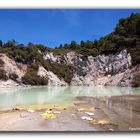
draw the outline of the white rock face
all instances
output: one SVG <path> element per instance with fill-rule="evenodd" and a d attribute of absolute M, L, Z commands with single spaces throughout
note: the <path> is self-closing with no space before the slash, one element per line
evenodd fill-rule
<path fill-rule="evenodd" d="M 139 74 L 140 76 L 140 65 L 138 65 L 136 66 L 131 69 L 127 69 L 124 73 L 123 77 L 120 81 L 118 85 L 119 86 L 127 87 L 132 86 L 132 83 L 133 77 Z"/>
<path fill-rule="evenodd" d="M 104 85 L 104 86 L 116 86 L 119 85 L 119 82 L 121 81 L 124 75 L 124 72 L 123 73 L 116 74 L 110 77 L 107 77 L 105 76 L 102 78 L 97 79 L 97 81 L 100 81 L 100 83 L 99 84 L 102 83 L 102 85 Z M 104 80 L 104 78 L 106 79 Z M 98 85 L 98 84 L 97 85 Z"/>
<path fill-rule="evenodd" d="M 0 80 L 0 87 L 13 87 L 20 86 L 18 83 L 10 79 L 6 80 L 7 81 Z"/>
<path fill-rule="evenodd" d="M 0 57 L 0 59 L 4 62 L 4 66 L 0 68 L 1 69 L 2 69 L 6 72 L 7 76 L 12 73 L 14 73 L 18 75 L 18 82 L 14 81 L 10 79 L 6 80 L 7 81 L 3 80 L 0 80 L 0 87 L 14 87 L 23 85 L 24 84 L 20 83 L 21 79 L 21 77 L 23 77 L 26 72 L 27 68 L 27 65 L 22 64 L 18 63 L 17 63 L 13 60 L 9 58 L 6 54 L 2 54 L 1 52 Z"/>
<path fill-rule="evenodd" d="M 118 86 L 116 85 L 123 86 L 127 86 L 131 85 L 131 82 L 133 78 L 133 75 L 135 75 L 136 68 L 130 69 L 130 67 L 132 64 L 131 60 L 131 56 L 126 50 L 122 50 L 120 53 L 104 56 L 106 55 L 99 55 L 95 57 L 91 56 L 84 57 L 84 56 L 73 51 L 66 53 L 68 54 L 62 55 L 55 55 L 51 52 L 47 52 L 44 56 L 45 57 L 42 58 L 51 60 L 51 61 L 67 65 L 69 65 L 73 66 L 75 70 L 70 85 L 79 86 L 86 85 L 90 86 L 88 85 L 95 86 L 93 85 L 112 86 Z M 1 59 L 5 62 L 3 69 L 7 72 L 7 76 L 10 73 L 16 73 L 19 77 L 20 80 L 24 75 L 27 69 L 27 65 L 22 64 L 18 64 L 13 60 L 8 57 L 4 54 L 0 54 L 0 59 Z M 48 85 L 51 86 L 66 86 L 69 84 L 64 81 L 64 79 L 61 79 L 51 71 L 47 71 L 44 67 L 40 66 L 39 65 L 38 75 L 44 77 L 46 76 L 48 79 Z M 136 70 L 140 72 L 140 69 Z"/>
<path fill-rule="evenodd" d="M 91 56 L 89 56 L 85 58 L 80 54 L 77 54 L 77 53 L 73 51 L 69 52 L 65 55 L 62 56 L 58 55 L 54 56 L 51 52 L 50 55 L 48 52 L 44 57 L 45 59 L 49 59 L 51 60 L 59 63 L 71 65 L 75 67 L 76 68 L 76 72 L 75 72 L 71 82 L 71 85 L 105 85 L 105 84 L 109 85 L 114 85 L 118 84 L 122 77 L 124 73 L 132 64 L 131 60 L 131 56 L 126 50 L 122 50 L 121 52 L 114 55 L 110 55 L 104 56 L 106 55 L 100 55 L 95 57 Z M 82 72 L 84 75 L 79 74 Z M 111 76 L 112 74 L 117 76 Z"/>
<path fill-rule="evenodd" d="M 0 59 L 4 62 L 4 66 L 3 69 L 8 73 L 6 74 L 15 73 L 17 74 L 19 78 L 23 77 L 26 72 L 27 68 L 27 65 L 21 64 L 16 63 L 15 61 L 11 59 L 5 54 L 0 54 Z"/>
<path fill-rule="evenodd" d="M 95 80 L 94 76 L 91 76 L 90 73 L 85 76 L 80 76 L 76 74 L 75 73 L 70 84 L 76 86 L 82 85 L 87 86 L 91 86 L 95 85 L 95 81 L 93 80 Z"/>
<path fill-rule="evenodd" d="M 55 62 L 56 62 L 57 58 L 54 56 L 52 52 L 48 53 L 50 52 L 46 53 L 44 56 L 44 59 L 49 59 Z"/>
<path fill-rule="evenodd" d="M 77 56 L 76 52 L 72 51 L 73 52 L 69 52 L 64 56 L 64 60 L 65 64 L 70 64 L 75 65 L 75 60 L 77 57 Z"/>
<path fill-rule="evenodd" d="M 49 71 L 47 71 L 44 67 L 40 66 L 39 65 L 38 75 L 42 77 L 43 77 L 47 76 L 48 78 L 48 85 L 51 86 L 67 86 L 68 84 L 62 79 L 60 80 L 53 72 Z"/>

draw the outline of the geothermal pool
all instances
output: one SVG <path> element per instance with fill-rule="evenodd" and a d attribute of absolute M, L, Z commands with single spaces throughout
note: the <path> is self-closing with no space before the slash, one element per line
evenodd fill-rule
<path fill-rule="evenodd" d="M 125 95 L 140 95 L 140 88 L 120 87 L 104 87 L 78 86 L 73 86 L 69 87 L 31 87 L 5 88 L 0 88 L 0 108 L 7 107 L 15 107 L 21 105 L 41 104 L 63 104 L 63 103 L 67 104 L 72 103 L 75 101 L 76 101 L 76 97 L 84 96 L 91 97 L 104 97 L 108 96 Z"/>

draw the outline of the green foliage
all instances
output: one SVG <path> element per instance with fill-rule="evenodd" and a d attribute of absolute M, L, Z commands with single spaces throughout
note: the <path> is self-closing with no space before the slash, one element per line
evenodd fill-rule
<path fill-rule="evenodd" d="M 57 62 L 53 62 L 49 60 L 45 60 L 43 63 L 43 66 L 46 70 L 51 71 L 55 74 L 60 78 L 63 78 L 65 82 L 66 81 L 68 83 L 70 83 L 73 76 L 73 74 L 74 68 L 72 66 L 58 63 Z"/>
<path fill-rule="evenodd" d="M 130 54 L 131 53 L 132 58 L 133 62 L 132 60 L 133 65 L 135 65 L 140 64 L 140 46 L 139 46 L 129 49 Z"/>
<path fill-rule="evenodd" d="M 9 57 L 13 59 L 17 62 L 23 63 L 28 65 L 27 73 L 25 75 L 22 80 L 23 80 L 25 84 L 37 85 L 41 84 L 42 85 L 46 85 L 47 81 L 47 77 L 45 80 L 37 75 L 38 67 L 38 65 L 41 65 L 58 76 L 59 78 L 63 78 L 66 82 L 70 83 L 73 76 L 73 74 L 76 70 L 78 71 L 80 75 L 85 75 L 84 74 L 80 68 L 76 68 L 76 69 L 72 66 L 50 61 L 51 60 L 44 60 L 43 58 L 43 54 L 47 51 L 52 52 L 56 55 L 60 55 L 62 56 L 71 51 L 82 54 L 84 58 L 87 58 L 87 56 L 91 55 L 95 57 L 96 56 L 100 54 L 104 54 L 106 55 L 110 54 L 114 54 L 121 51 L 121 50 L 125 49 L 131 54 L 132 58 L 132 64 L 135 65 L 140 64 L 140 14 L 136 13 L 137 14 L 131 14 L 128 18 L 124 18 L 120 19 L 114 31 L 104 37 L 102 37 L 98 40 L 90 41 L 89 40 L 85 41 L 82 40 L 79 44 L 75 41 L 71 41 L 68 45 L 66 42 L 64 45 L 60 43 L 59 47 L 53 48 L 46 48 L 48 47 L 41 45 L 43 44 L 36 44 L 30 43 L 26 46 L 22 44 L 17 44 L 15 40 L 11 40 L 4 44 L 1 40 L 0 43 L 0 52 L 2 53 L 6 53 Z M 6 73 L 5 75 L 4 72 L 1 72 L 1 77 L 6 77 Z M 0 65 L 2 68 L 3 64 L 3 63 L 0 59 Z"/>
<path fill-rule="evenodd" d="M 71 41 L 70 48 L 71 49 L 77 49 L 79 47 L 76 41 Z"/>
<path fill-rule="evenodd" d="M 69 52 L 72 51 L 76 51 L 74 52 L 80 53 L 86 56 L 89 55 L 97 56 L 99 53 L 99 51 L 97 47 L 95 46 L 97 43 L 96 39 L 95 41 L 95 45 L 94 43 L 94 42 L 87 40 L 89 41 L 83 42 L 85 41 L 81 41 L 80 44 L 77 44 L 77 42 L 73 41 L 72 40 L 70 44 L 66 44 L 66 42 L 63 46 L 62 44 L 57 48 L 52 49 L 53 53 L 57 55 L 64 55 Z"/>
<path fill-rule="evenodd" d="M 23 63 L 26 64 L 30 64 L 35 62 L 35 60 L 37 64 L 40 60 L 41 62 L 41 60 L 43 56 L 43 51 L 44 53 L 47 49 L 48 51 L 48 48 L 46 48 L 42 45 L 38 44 L 40 45 L 34 45 L 30 43 L 29 43 L 27 47 L 22 44 L 19 44 L 14 47 L 5 47 L 5 46 L 0 50 L 5 53 L 9 56 L 9 57 L 13 59 L 17 62 Z"/>
<path fill-rule="evenodd" d="M 4 44 L 4 47 L 10 47 L 8 48 L 15 47 L 16 43 L 16 41 L 14 40 L 9 40 L 8 42 Z"/>
<path fill-rule="evenodd" d="M 84 41 L 82 40 L 79 45 L 74 41 L 71 42 L 71 44 L 64 45 L 61 44 L 61 45 L 60 49 L 58 46 L 57 51 L 58 53 L 56 54 L 63 55 L 65 51 L 66 52 L 74 50 L 75 51 L 78 53 L 80 53 L 85 56 L 92 55 L 92 56 L 96 56 L 100 54 L 106 54 L 104 55 L 113 54 L 120 51 L 124 49 L 127 49 L 130 53 L 132 57 L 132 64 L 135 65 L 140 64 L 140 23 L 140 14 L 137 13 L 135 14 L 132 13 L 128 18 L 124 18 L 120 19 L 114 31 L 114 32 L 111 33 L 104 37 L 102 37 L 98 40 L 90 41 Z"/>
<path fill-rule="evenodd" d="M 138 14 L 133 14 L 133 13 L 130 15 L 131 16 L 125 19 L 123 18 L 119 20 L 119 22 L 116 27 L 115 31 L 117 34 L 125 36 L 140 35 L 140 14 L 136 13 Z"/>
<path fill-rule="evenodd" d="M 0 41 L 0 47 L 4 46 L 3 45 L 3 43 L 1 39 Z"/>
<path fill-rule="evenodd" d="M 79 49 L 78 53 L 79 53 L 85 56 L 89 56 L 90 55 L 95 56 L 99 55 L 99 51 L 95 48 L 90 49 L 84 48 L 80 48 L 82 49 Z"/>
<path fill-rule="evenodd" d="M 3 67 L 4 63 L 3 60 L 0 59 L 0 67 Z"/>
<path fill-rule="evenodd" d="M 0 69 L 0 79 L 3 80 L 8 80 L 8 78 L 5 71 L 2 69 Z"/>
<path fill-rule="evenodd" d="M 132 87 L 139 87 L 140 85 L 140 74 L 135 76 L 134 77 L 132 83 Z"/>
<path fill-rule="evenodd" d="M 48 83 L 48 79 L 44 77 L 41 77 L 33 73 L 27 73 L 29 74 L 25 74 L 25 75 L 22 79 L 23 83 L 29 85 L 27 84 L 32 85 L 47 85 Z"/>
<path fill-rule="evenodd" d="M 124 18 L 120 19 L 114 31 L 114 32 L 111 33 L 104 37 L 102 37 L 98 40 L 90 41 L 89 40 L 85 41 L 82 40 L 79 45 L 76 41 L 71 41 L 70 45 L 66 43 L 64 45 L 62 44 L 54 49 L 50 49 L 46 47 L 41 44 L 37 44 L 29 43 L 26 47 L 22 44 L 17 44 L 15 40 L 11 40 L 6 43 L 0 42 L 0 46 L 4 47 L 0 47 L 0 51 L 2 52 L 6 52 L 11 58 L 18 62 L 29 64 L 34 63 L 34 62 L 38 63 L 43 60 L 42 59 L 42 54 L 46 51 L 51 51 L 55 53 L 53 54 L 59 55 L 63 55 L 70 51 L 76 51 L 77 53 L 81 53 L 86 56 L 89 55 L 96 56 L 100 54 L 108 54 L 115 53 L 125 48 L 126 49 L 133 55 L 133 59 L 134 63 L 132 64 L 136 64 L 138 61 L 136 60 L 140 58 L 135 58 L 136 55 L 132 53 L 135 47 L 137 51 L 140 41 L 140 14 L 137 13 L 135 14 L 132 13 L 128 18 Z"/>
<path fill-rule="evenodd" d="M 10 58 L 14 59 L 16 62 L 27 63 L 31 62 L 30 61 L 29 57 L 29 53 L 28 53 L 26 48 L 21 45 L 17 46 L 19 47 L 12 48 L 11 50 L 6 50 L 6 52 Z"/>
<path fill-rule="evenodd" d="M 9 76 L 9 78 L 15 81 L 17 80 L 18 76 L 16 73 L 10 73 Z"/>
<path fill-rule="evenodd" d="M 80 47 L 83 48 L 85 47 L 85 42 L 82 40 L 80 43 Z"/>
<path fill-rule="evenodd" d="M 68 48 L 56 48 L 52 49 L 52 51 L 54 54 L 55 55 L 64 55 L 70 51 Z"/>
<path fill-rule="evenodd" d="M 48 84 L 48 80 L 47 77 L 41 77 L 37 75 L 38 67 L 39 66 L 35 64 L 31 64 L 33 65 L 28 66 L 26 74 L 25 74 L 23 78 L 22 76 L 22 80 L 24 84 L 35 85 L 47 85 Z"/>

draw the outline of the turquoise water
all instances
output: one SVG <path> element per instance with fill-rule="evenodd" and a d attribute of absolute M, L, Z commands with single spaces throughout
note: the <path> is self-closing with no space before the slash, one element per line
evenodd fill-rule
<path fill-rule="evenodd" d="M 21 105 L 40 104 L 46 104 L 50 103 L 54 104 L 61 103 L 70 103 L 74 101 L 75 101 L 75 97 L 81 96 L 85 96 L 100 97 L 105 96 L 124 95 L 130 94 L 135 95 L 140 95 L 140 88 L 136 88 L 118 87 L 90 87 L 78 86 L 80 87 L 74 86 L 76 87 L 41 87 L 15 88 L 0 88 L 0 107 L 13 107 Z"/>

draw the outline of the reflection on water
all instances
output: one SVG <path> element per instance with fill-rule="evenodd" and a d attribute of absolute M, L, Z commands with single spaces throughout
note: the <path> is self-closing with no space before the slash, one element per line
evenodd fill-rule
<path fill-rule="evenodd" d="M 0 91 L 0 107 L 12 107 L 20 105 L 31 104 L 36 104 L 55 103 L 70 103 L 74 101 L 76 96 L 91 96 L 95 97 L 100 96 L 104 96 L 123 95 L 129 94 L 136 95 L 140 95 L 140 88 L 136 88 L 110 87 L 86 87 L 82 86 L 76 87 L 41 87 L 15 88 L 1 88 Z"/>

